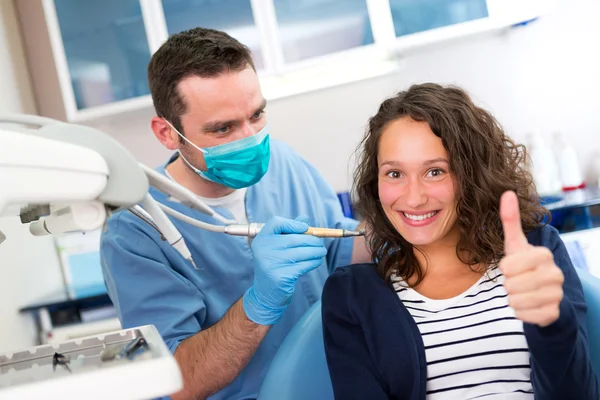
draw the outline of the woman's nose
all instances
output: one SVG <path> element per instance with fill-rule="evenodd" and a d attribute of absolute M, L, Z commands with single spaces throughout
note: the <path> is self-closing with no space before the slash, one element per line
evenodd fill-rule
<path fill-rule="evenodd" d="M 409 183 L 407 190 L 407 197 L 406 202 L 407 206 L 413 209 L 416 209 L 424 205 L 427 201 L 426 189 L 423 184 L 420 180 L 414 179 Z"/>

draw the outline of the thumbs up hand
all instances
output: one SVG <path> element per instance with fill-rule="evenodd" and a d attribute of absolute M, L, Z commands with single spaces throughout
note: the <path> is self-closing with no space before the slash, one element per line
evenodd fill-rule
<path fill-rule="evenodd" d="M 503 194 L 500 201 L 500 214 L 504 233 L 505 255 L 500 262 L 499 267 L 505 277 L 504 286 L 508 294 L 509 305 L 515 310 L 516 316 L 521 321 L 543 327 L 550 325 L 559 318 L 559 306 L 563 296 L 562 286 L 564 279 L 561 269 L 555 264 L 552 252 L 544 247 L 535 247 L 529 244 L 521 226 L 518 198 L 514 192 L 509 191 Z"/>

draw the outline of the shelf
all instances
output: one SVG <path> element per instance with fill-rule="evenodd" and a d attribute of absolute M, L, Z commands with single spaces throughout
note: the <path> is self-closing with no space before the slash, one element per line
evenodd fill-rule
<path fill-rule="evenodd" d="M 554 201 L 544 200 L 544 206 L 550 211 L 562 211 L 570 209 L 594 206 L 595 205 L 600 205 L 600 187 L 587 187 L 587 188 L 570 191 L 564 193 Z"/>

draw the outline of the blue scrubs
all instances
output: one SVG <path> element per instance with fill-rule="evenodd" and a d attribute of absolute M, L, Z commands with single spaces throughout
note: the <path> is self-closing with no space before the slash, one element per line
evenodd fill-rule
<path fill-rule="evenodd" d="M 154 324 L 173 353 L 181 341 L 218 322 L 253 282 L 253 256 L 246 237 L 237 237 L 202 230 L 175 219 L 171 219 L 183 236 L 197 266 L 197 270 L 166 242 L 161 241 L 157 232 L 129 212 L 118 212 L 108 221 L 108 230 L 102 235 L 101 252 L 102 268 L 109 293 L 124 328 Z M 300 215 L 308 216 L 312 226 L 351 229 L 356 229 L 357 221 L 344 217 L 336 194 L 316 169 L 285 144 L 272 139 L 269 170 L 260 182 L 248 188 L 245 201 L 249 222 L 265 222 L 275 215 L 293 219 Z M 320 296 L 327 277 L 334 268 L 350 264 L 353 238 L 325 239 L 328 253 L 321 266 L 300 278 L 297 284 L 292 301 L 279 323 L 272 327 L 248 365 L 230 385 L 209 398 L 212 399 L 254 399 L 275 353 L 286 335 L 299 319 Z M 215 224 L 221 224 L 209 216 L 168 200 L 166 195 L 153 189 L 150 194 L 158 201 L 193 218 Z M 214 208 L 223 215 L 232 218 L 231 212 L 223 208 Z M 163 166 L 159 171 L 165 173 Z"/>

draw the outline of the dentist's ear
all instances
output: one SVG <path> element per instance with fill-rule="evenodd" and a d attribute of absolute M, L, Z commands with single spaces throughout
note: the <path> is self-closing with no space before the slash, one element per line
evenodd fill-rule
<path fill-rule="evenodd" d="M 173 151 L 178 149 L 180 144 L 180 138 L 175 129 L 171 127 L 169 123 L 163 118 L 156 116 L 151 119 L 151 128 L 157 139 L 168 149 Z"/>

